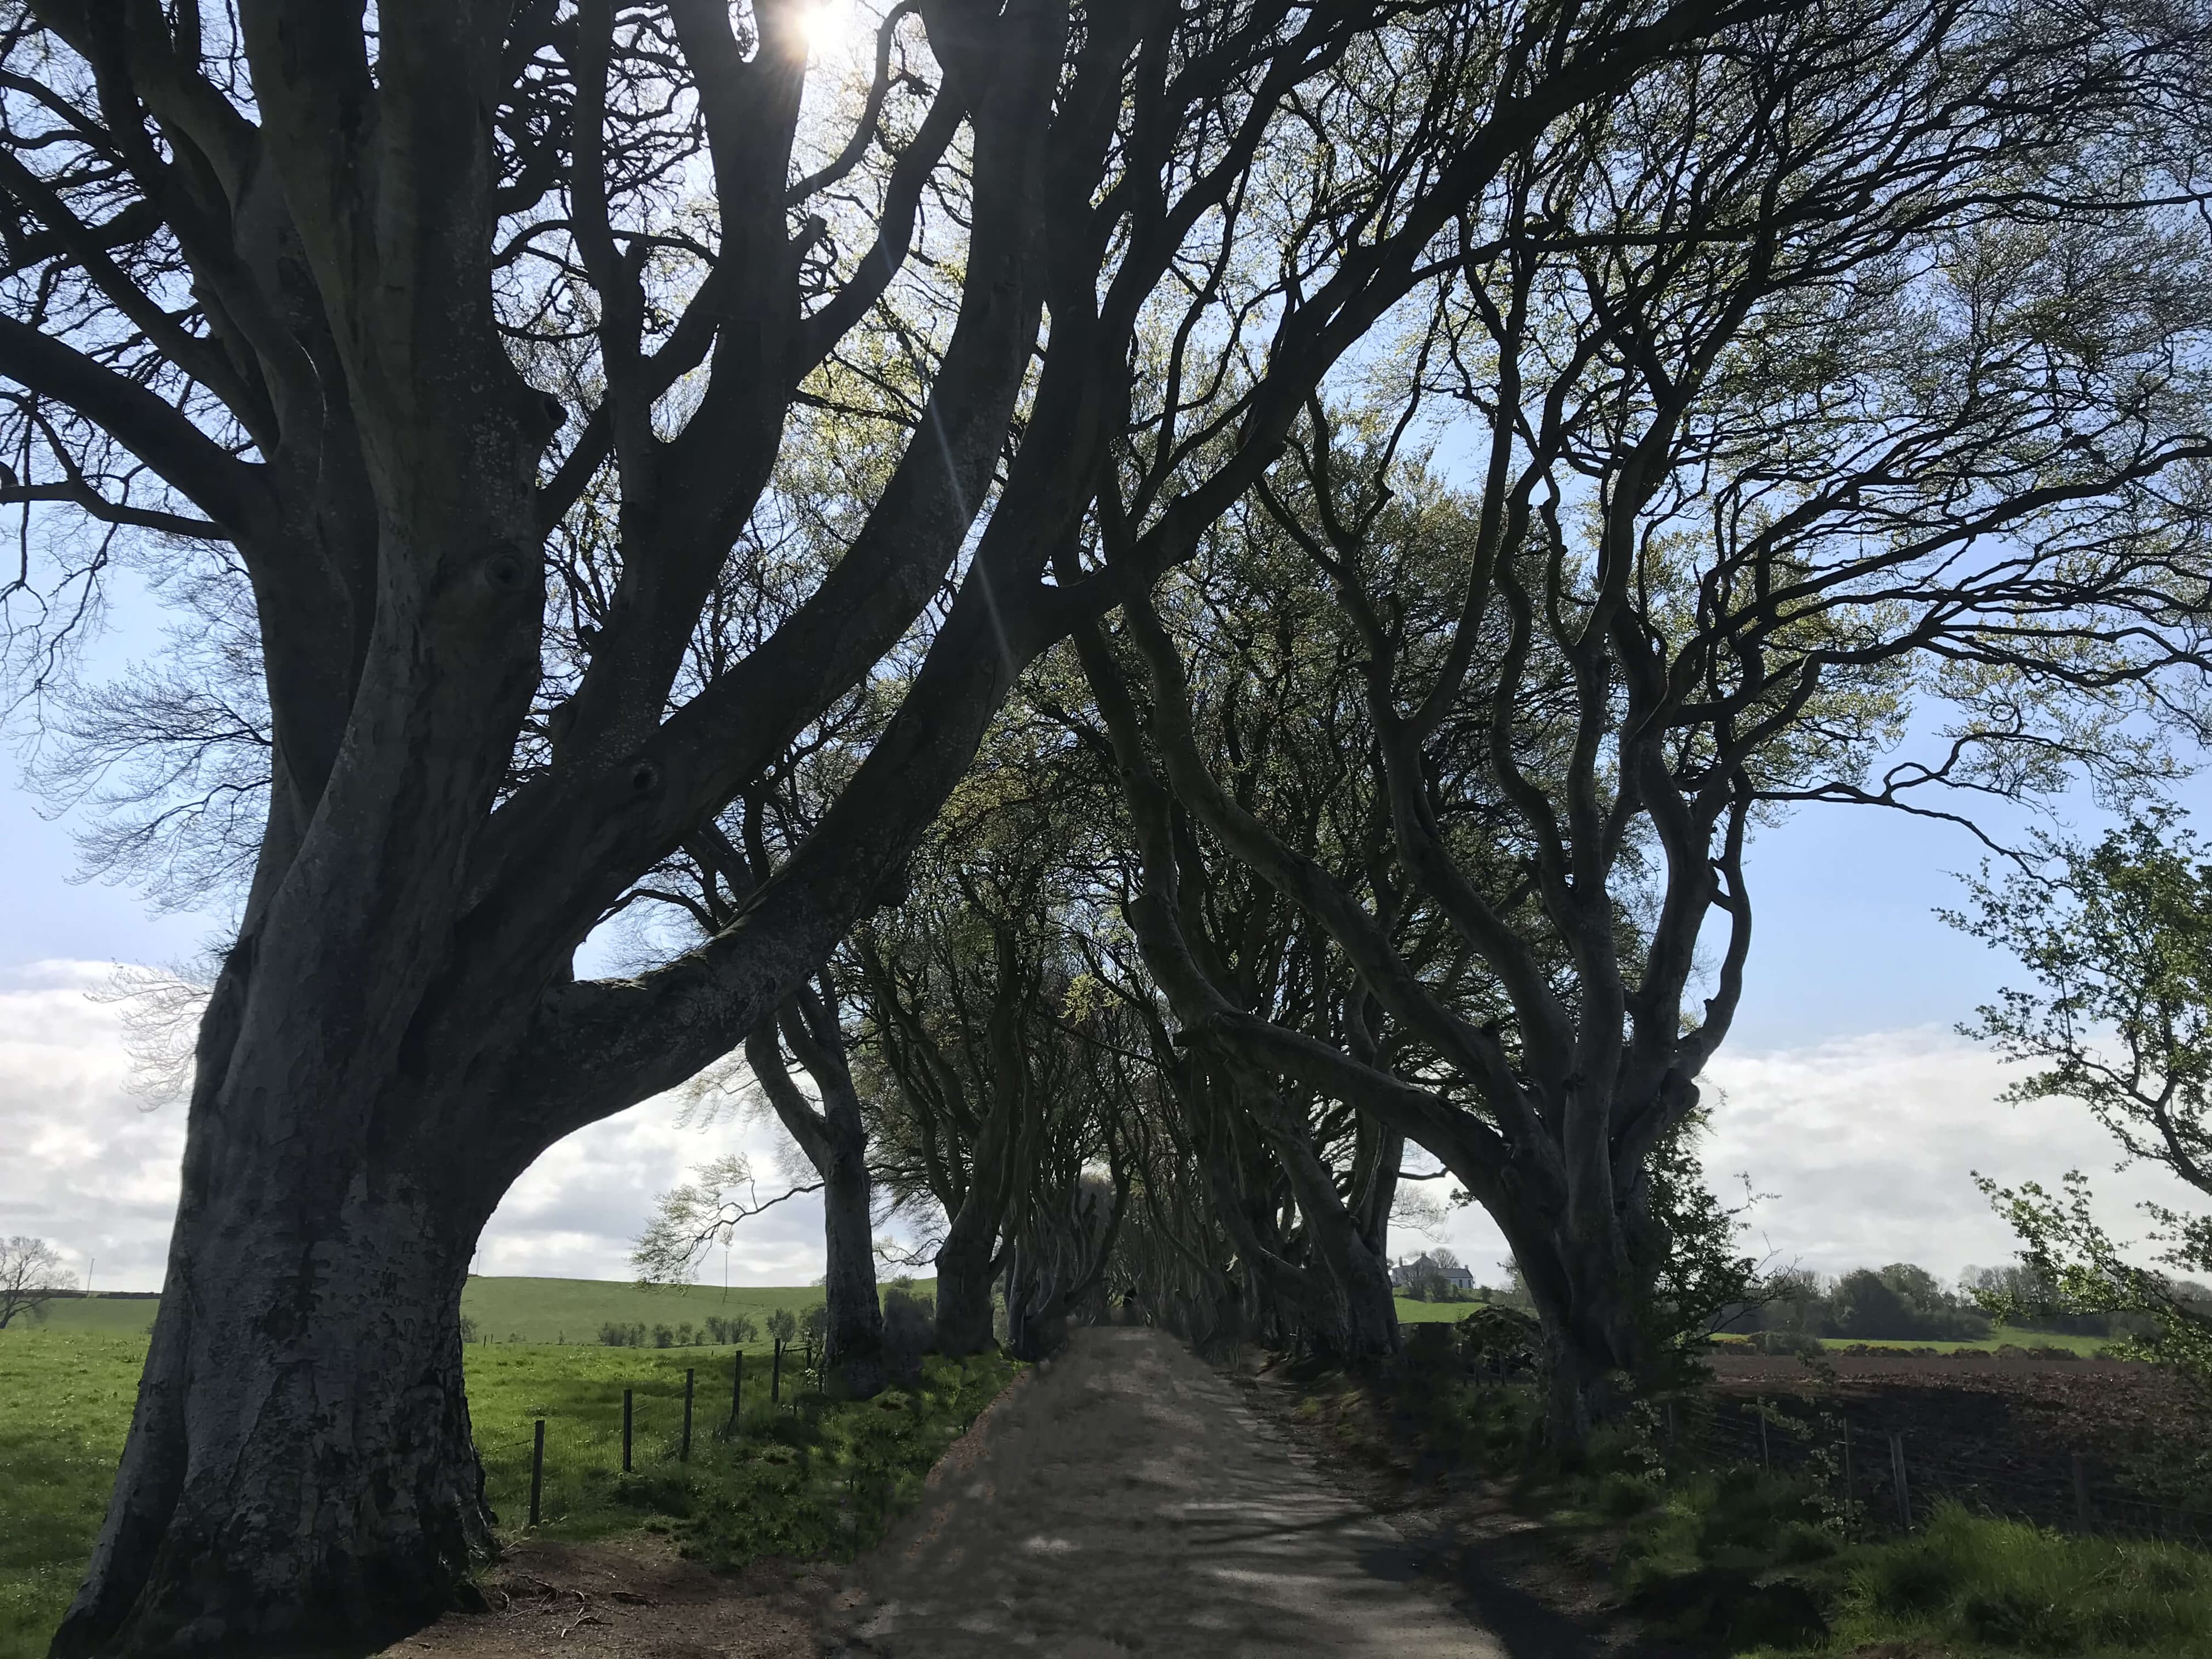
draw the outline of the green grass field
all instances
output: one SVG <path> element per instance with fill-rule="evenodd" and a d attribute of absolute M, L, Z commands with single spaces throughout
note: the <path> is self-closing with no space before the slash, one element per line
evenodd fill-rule
<path fill-rule="evenodd" d="M 1437 1322 L 1455 1322 L 1482 1304 L 1478 1303 L 1436 1303 L 1413 1300 L 1401 1296 L 1395 1298 L 1398 1321 L 1402 1324 Z"/>
<path fill-rule="evenodd" d="M 461 1310 L 489 1342 L 596 1344 L 603 1324 L 702 1325 L 708 1316 L 750 1316 L 763 1332 L 759 1346 L 765 1352 L 764 1317 L 776 1307 L 788 1307 L 795 1313 L 823 1299 L 819 1287 L 646 1287 L 628 1282 L 537 1278 L 471 1277 L 465 1285 Z M 159 1299 L 96 1297 L 62 1299 L 48 1304 L 28 1328 L 88 1334 L 144 1334 L 150 1331 Z M 933 1294 L 934 1280 L 915 1279 L 913 1287 L 924 1295 Z"/>
<path fill-rule="evenodd" d="M 594 1340 L 599 1322 L 672 1322 L 815 1303 L 819 1290 L 799 1288 L 680 1293 L 676 1297 L 586 1281 L 487 1280 L 469 1286 L 518 1330 L 543 1317 L 568 1345 L 479 1342 L 465 1350 L 471 1415 L 491 1503 L 507 1532 L 525 1522 L 533 1419 L 547 1419 L 547 1451 L 541 1533 L 583 1540 L 646 1527 L 671 1532 L 690 1554 L 731 1565 L 765 1553 L 841 1557 L 870 1540 L 890 1515 L 912 1500 L 940 1452 L 1015 1374 L 1003 1359 L 929 1363 L 921 1385 L 858 1404 L 831 1404 L 790 1386 L 781 1409 L 770 1407 L 767 1340 L 746 1350 L 740 1432 L 727 1437 L 733 1349 L 602 1347 Z M 128 1425 L 146 1343 L 143 1328 L 100 1328 L 109 1309 L 134 1309 L 150 1320 L 153 1301 L 105 1302 L 58 1304 L 55 1318 L 0 1332 L 0 1659 L 35 1659 L 75 1591 L 100 1523 Z M 678 1462 L 685 1370 L 696 1372 L 692 1458 Z M 626 1387 L 635 1395 L 634 1473 L 620 1471 L 621 1397 Z M 566 1299 L 543 1286 L 578 1286 Z"/>

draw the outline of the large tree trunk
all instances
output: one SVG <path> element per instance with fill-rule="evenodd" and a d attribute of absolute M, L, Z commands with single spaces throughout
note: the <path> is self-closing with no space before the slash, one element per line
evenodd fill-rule
<path fill-rule="evenodd" d="M 970 1200 L 954 1218 L 936 1256 L 935 1347 L 945 1356 L 957 1358 L 988 1350 L 995 1345 L 992 1289 L 995 1230 L 982 1213 L 984 1207 Z"/>
<path fill-rule="evenodd" d="M 1621 1227 L 1607 1228 L 1598 1237 L 1582 1237 L 1571 1233 L 1555 1217 L 1500 1217 L 1542 1327 L 1546 1349 L 1548 1438 L 1554 1446 L 1571 1455 L 1583 1446 L 1595 1429 L 1617 1418 L 1631 1403 L 1650 1369 L 1650 1346 L 1641 1313 L 1649 1292 L 1648 1277 L 1638 1268 Z"/>
<path fill-rule="evenodd" d="M 872 1398 L 884 1387 L 882 1310 L 875 1273 L 872 1231 L 872 1182 L 867 1163 L 867 1132 L 833 1005 L 810 988 L 802 988 L 776 1021 L 765 1022 L 746 1041 L 748 1063 L 781 1119 L 822 1177 L 824 1210 L 826 1340 L 823 1374 L 830 1392 L 848 1398 Z M 783 1060 L 779 1029 L 815 1083 L 823 1104 L 818 1113 L 797 1089 Z"/>
<path fill-rule="evenodd" d="M 825 1300 L 828 1324 L 824 1372 L 831 1393 L 850 1398 L 872 1398 L 884 1387 L 883 1316 L 875 1271 L 872 1210 L 872 1188 L 866 1158 L 865 1135 L 857 1122 L 841 1126 L 835 1112 L 830 1115 L 834 1153 L 823 1172 L 826 1250 Z"/>
<path fill-rule="evenodd" d="M 1311 1335 L 1317 1346 L 1338 1358 L 1352 1361 L 1395 1354 L 1400 1346 L 1395 1296 L 1386 1261 L 1363 1236 L 1357 1221 L 1337 1189 L 1334 1176 L 1313 1148 L 1306 1125 L 1280 1097 L 1263 1093 L 1251 1101 L 1255 1119 L 1289 1177 L 1318 1272 Z"/>
<path fill-rule="evenodd" d="M 458 1305 L 468 1262 L 495 1191 L 471 1181 L 468 1158 L 428 1146 L 398 1157 L 303 1105 L 283 1138 L 239 1130 L 209 1114 L 197 1116 L 189 1138 L 184 1195 L 132 1430 L 88 1578 L 52 1645 L 55 1656 L 362 1654 L 398 1638 L 453 1605 L 472 1563 L 491 1549 L 490 1524 L 464 1393 Z"/>

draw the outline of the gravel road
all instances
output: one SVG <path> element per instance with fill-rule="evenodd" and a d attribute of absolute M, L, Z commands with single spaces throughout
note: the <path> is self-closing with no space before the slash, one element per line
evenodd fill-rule
<path fill-rule="evenodd" d="M 996 1405 L 934 1476 L 932 1495 L 854 1570 L 830 1628 L 830 1653 L 914 1659 L 1021 1650 L 1071 1659 L 1129 1655 L 1419 1659 L 1504 1659 L 1505 1650 L 1416 1574 L 1413 1553 L 1386 1520 L 1322 1478 L 1310 1458 L 1255 1418 L 1231 1384 L 1164 1334 L 1139 1328 L 1091 1328 Z"/>

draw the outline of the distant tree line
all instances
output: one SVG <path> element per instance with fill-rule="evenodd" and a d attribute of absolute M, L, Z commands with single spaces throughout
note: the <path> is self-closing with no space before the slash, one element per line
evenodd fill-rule
<path fill-rule="evenodd" d="M 2118 1340 L 2144 1337 L 2154 1322 L 2144 1316 L 2124 1312 L 2066 1311 L 2053 1306 L 2051 1291 L 2027 1265 L 1967 1268 L 1954 1288 L 1917 1264 L 1899 1261 L 1877 1268 L 1860 1267 L 1832 1278 L 1803 1269 L 1785 1270 L 1767 1280 L 1770 1299 L 1739 1312 L 1722 1328 L 1730 1332 L 1875 1341 L 1981 1340 L 1991 1335 L 1996 1316 L 2014 1329 Z M 2212 1306 L 2212 1288 L 2191 1283 L 2184 1292 Z M 2045 1310 L 2023 1315 L 2012 1310 Z"/>

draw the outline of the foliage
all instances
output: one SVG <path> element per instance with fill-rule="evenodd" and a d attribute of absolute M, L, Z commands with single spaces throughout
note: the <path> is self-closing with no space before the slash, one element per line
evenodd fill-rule
<path fill-rule="evenodd" d="M 2144 152 L 2107 147 L 2068 112 L 2091 37 L 1946 9 L 1797 8 L 1744 60 L 1684 59 L 1588 123 L 1567 123 L 1476 216 L 1490 239 L 1363 380 L 1309 399 L 1284 455 L 1191 561 L 1074 639 L 1142 856 L 1129 924 L 1185 1038 L 1211 1067 L 1229 1058 L 1289 1093 L 1352 1104 L 1437 1156 L 1507 1236 L 1548 1328 L 1559 1432 L 1574 1439 L 1625 1405 L 1617 1378 L 1666 1371 L 1680 1339 L 1752 1291 L 1728 1212 L 1670 1169 L 1665 1143 L 1689 1121 L 1741 994 L 1753 918 L 1745 840 L 1798 801 L 1847 801 L 1957 817 L 1945 790 L 2027 799 L 2083 773 L 2124 797 L 2169 775 L 2157 716 L 2193 695 L 2207 359 L 2212 330 L 2203 236 L 2136 204 Z M 1989 209 L 2048 169 L 2079 216 Z M 1285 988 L 1247 964 L 1241 933 L 1295 956 Z M 1930 730 L 1942 735 L 1925 762 L 1881 758 Z M 2095 131 L 2148 131 L 2117 106 Z"/>
<path fill-rule="evenodd" d="M 2023 1320 L 2046 1316 L 2133 1316 L 2117 1352 L 2169 1365 L 2204 1391 L 2212 1394 L 2212 1296 L 2203 1285 L 2141 1267 L 2113 1240 L 2093 1214 L 2089 1184 L 2081 1171 L 2068 1171 L 2057 1194 L 2031 1181 L 2010 1189 L 1977 1176 L 1978 1184 L 2022 1242 L 2022 1260 L 2031 1271 L 2033 1295 L 2000 1291 L 1984 1296 L 1984 1305 L 1995 1316 Z M 2162 1255 L 2167 1265 L 2209 1269 L 2205 1224 L 2197 1219 Z"/>
<path fill-rule="evenodd" d="M 1913 1339 L 1976 1341 L 1990 1334 L 1990 1322 L 1954 1293 L 1942 1287 L 1927 1270 L 1910 1263 L 1894 1263 L 1877 1270 L 1856 1269 L 1840 1277 L 1829 1296 L 1829 1333 L 1850 1340 Z"/>
<path fill-rule="evenodd" d="M 1753 1197 L 1747 1184 L 1745 1203 L 1732 1207 L 1723 1203 L 1707 1183 L 1696 1148 L 1709 1123 L 1709 1112 L 1702 1105 L 1691 1112 L 1655 1147 L 1646 1164 L 1649 1212 L 1662 1245 L 1659 1260 L 1649 1266 L 1644 1316 L 1655 1362 L 1643 1382 L 1648 1389 L 1675 1387 L 1698 1370 L 1697 1358 L 1708 1338 L 1740 1309 L 1762 1300 L 1769 1292 L 1758 1260 L 1741 1251 Z"/>
<path fill-rule="evenodd" d="M 1946 914 L 1954 925 L 2014 954 L 2035 978 L 2032 989 L 2005 988 L 1966 1031 L 1994 1044 L 2005 1057 L 2039 1066 L 2008 1091 L 2013 1099 L 2067 1098 L 2082 1103 L 2130 1159 L 2159 1166 L 2209 1199 L 2212 1193 L 2212 857 L 2173 808 L 2138 815 L 2093 845 L 2042 836 L 2035 865 L 1994 882 L 1987 871 L 1969 884 L 1973 911 Z M 2009 1189 L 1978 1176 L 1982 1190 L 2022 1240 L 2023 1280 L 1988 1286 L 1983 1300 L 1991 1312 L 2012 1318 L 2130 1316 L 2127 1345 L 2212 1389 L 2212 1301 L 2177 1274 L 2212 1273 L 2212 1217 L 2146 1201 L 2162 1271 L 2141 1264 L 2094 1219 L 2088 1180 L 2077 1170 L 2063 1176 L 2060 1194 L 2032 1181 Z"/>
<path fill-rule="evenodd" d="M 1863 1535 L 1815 1480 L 1743 1466 L 1714 1468 L 1665 1458 L 1650 1426 L 1631 1418 L 1592 1437 L 1578 1458 L 1563 1462 L 1542 1433 L 1542 1397 L 1528 1382 L 1503 1381 L 1443 1360 L 1441 1346 L 1376 1375 L 1305 1376 L 1293 1418 L 1365 1462 L 1412 1462 L 1451 1485 L 1471 1469 L 1506 1483 L 1513 1504 L 1581 1560 L 1607 1563 L 1621 1600 L 1658 1638 L 1690 1641 L 1698 1650 L 1761 1656 L 2047 1654 L 2094 1659 L 2212 1659 L 2212 1554 L 2186 1547 L 2075 1536 L 1975 1515 L 1946 1502 L 1911 1535 Z"/>

